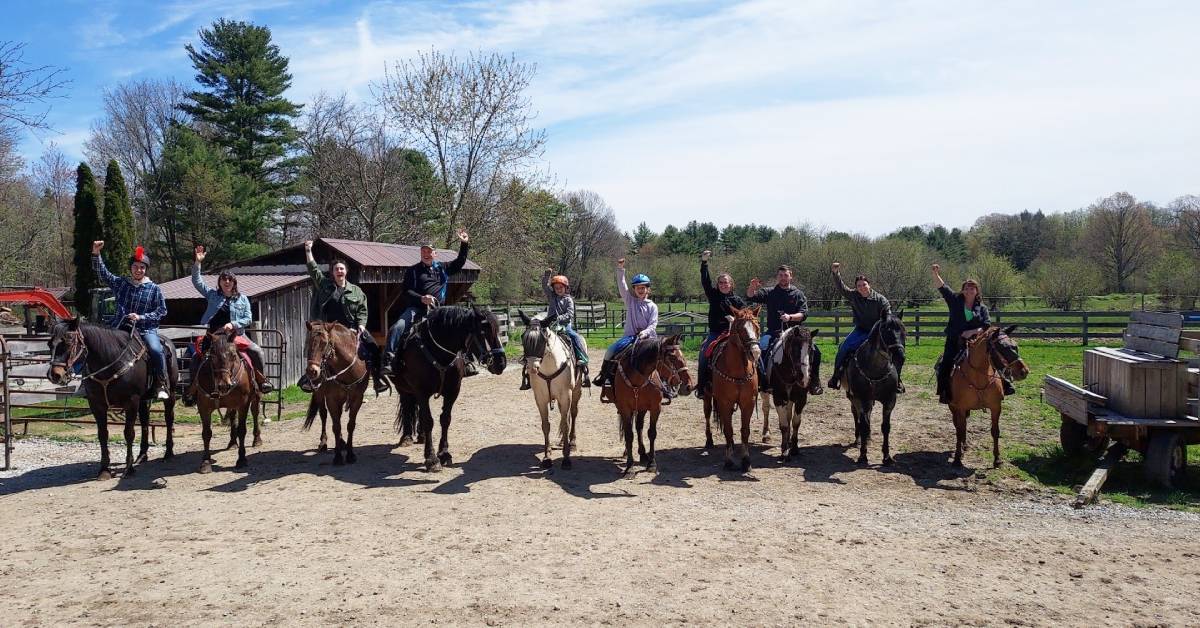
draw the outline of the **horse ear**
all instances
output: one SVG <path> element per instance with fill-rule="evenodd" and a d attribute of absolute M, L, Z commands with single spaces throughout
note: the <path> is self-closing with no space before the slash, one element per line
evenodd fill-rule
<path fill-rule="evenodd" d="M 755 305 L 751 310 L 752 313 L 757 319 L 760 315 L 761 309 L 761 305 Z"/>
<path fill-rule="evenodd" d="M 731 315 L 726 315 L 725 318 L 727 322 L 732 323 L 735 319 L 735 317 Z"/>
<path fill-rule="evenodd" d="M 817 336 L 820 331 L 820 329 L 812 329 L 811 332 L 810 336 L 813 337 Z"/>
<path fill-rule="evenodd" d="M 1014 324 L 1015 325 L 1011 325 L 1003 330 L 1006 335 L 1011 335 L 1013 332 L 1018 326 Z"/>
<path fill-rule="evenodd" d="M 680 334 L 675 334 L 668 337 L 665 344 L 670 345 L 680 345 L 682 337 Z"/>
<path fill-rule="evenodd" d="M 903 320 L 904 311 L 902 307 L 896 311 L 895 316 L 898 320 Z"/>
<path fill-rule="evenodd" d="M 320 321 L 311 320 L 306 322 L 306 328 L 311 331 L 317 328 L 321 323 Z"/>
<path fill-rule="evenodd" d="M 529 326 L 531 321 L 527 315 L 523 311 L 518 309 L 517 311 L 520 319 L 525 326 Z"/>

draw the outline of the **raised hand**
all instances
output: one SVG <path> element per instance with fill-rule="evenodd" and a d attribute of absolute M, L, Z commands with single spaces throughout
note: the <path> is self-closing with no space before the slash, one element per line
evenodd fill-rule
<path fill-rule="evenodd" d="M 195 262 L 198 263 L 202 263 L 206 256 L 206 248 L 202 245 L 197 245 L 194 250 Z"/>
<path fill-rule="evenodd" d="M 311 253 L 313 248 L 313 242 L 312 240 L 308 240 L 304 242 L 304 248 L 306 253 Z"/>
<path fill-rule="evenodd" d="M 457 235 L 461 243 L 469 243 L 469 237 L 468 232 L 464 229 L 460 229 L 457 231 Z"/>
<path fill-rule="evenodd" d="M 104 246 L 105 242 L 102 240 L 97 241 L 93 241 L 92 246 L 92 256 L 99 255 Z"/>
<path fill-rule="evenodd" d="M 932 272 L 935 274 L 940 274 L 940 264 L 936 263 L 933 263 L 931 269 L 932 267 Z"/>
<path fill-rule="evenodd" d="M 841 264 L 838 262 L 833 262 L 832 267 L 832 272 L 835 273 L 840 273 Z"/>
<path fill-rule="evenodd" d="M 623 269 L 625 268 L 626 259 L 624 258 L 619 258 L 617 261 L 617 267 Z"/>
<path fill-rule="evenodd" d="M 712 252 L 711 250 L 706 250 L 701 253 L 700 257 L 702 261 L 707 261 L 711 258 Z"/>

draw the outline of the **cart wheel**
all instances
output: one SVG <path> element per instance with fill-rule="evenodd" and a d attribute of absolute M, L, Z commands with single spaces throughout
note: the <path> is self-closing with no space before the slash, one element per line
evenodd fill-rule
<path fill-rule="evenodd" d="M 1185 442 L 1177 431 L 1160 429 L 1152 431 L 1144 462 L 1144 471 L 1148 479 L 1162 486 L 1170 488 L 1182 485 L 1185 476 L 1187 455 Z"/>
<path fill-rule="evenodd" d="M 1080 424 L 1072 418 L 1062 414 L 1060 429 L 1060 443 L 1064 452 L 1068 455 L 1074 455 L 1083 451 L 1088 441 L 1087 426 Z"/>

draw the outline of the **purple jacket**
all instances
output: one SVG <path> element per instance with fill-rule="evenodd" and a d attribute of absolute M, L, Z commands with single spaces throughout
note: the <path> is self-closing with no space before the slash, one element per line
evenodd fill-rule
<path fill-rule="evenodd" d="M 626 336 L 641 335 L 645 337 L 656 337 L 655 329 L 658 322 L 658 309 L 656 304 L 648 299 L 644 300 L 639 299 L 630 291 L 626 281 L 625 270 L 621 268 L 617 268 L 617 283 L 619 292 L 625 303 L 627 313 L 624 325 L 624 332 Z"/>

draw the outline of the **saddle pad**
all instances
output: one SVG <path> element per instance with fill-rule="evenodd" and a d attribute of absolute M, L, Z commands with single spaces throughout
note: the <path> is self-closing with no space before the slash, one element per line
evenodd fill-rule
<path fill-rule="evenodd" d="M 705 358 L 711 359 L 713 353 L 717 345 L 729 337 L 730 333 L 727 331 L 721 334 L 710 343 L 707 346 L 705 352 Z"/>

